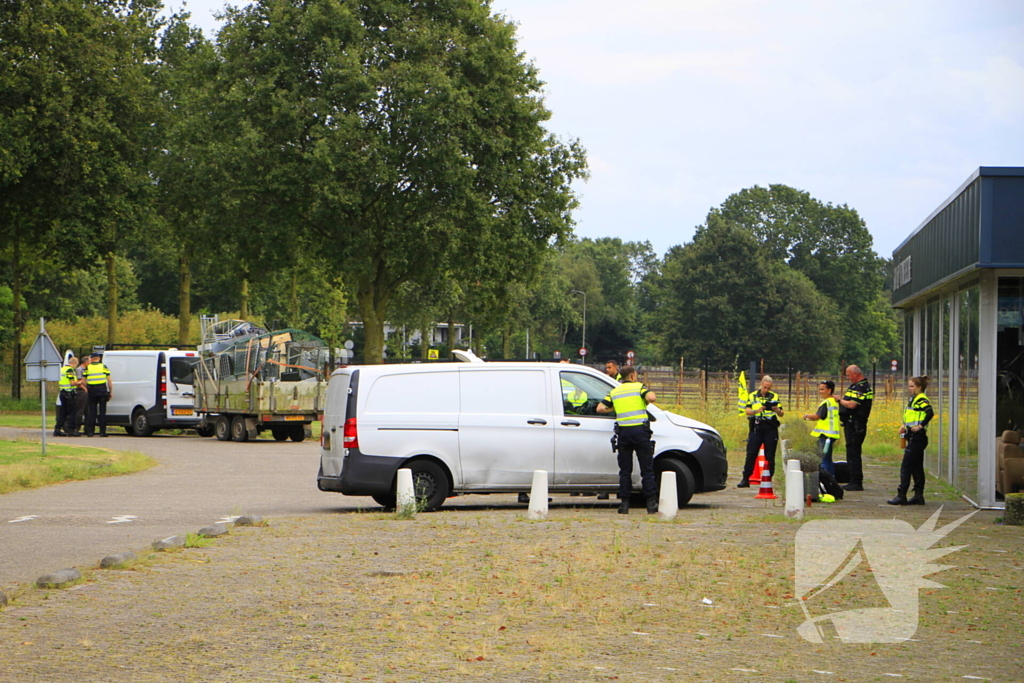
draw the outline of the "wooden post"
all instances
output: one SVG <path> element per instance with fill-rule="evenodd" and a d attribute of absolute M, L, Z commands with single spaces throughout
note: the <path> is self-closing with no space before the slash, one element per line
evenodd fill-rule
<path fill-rule="evenodd" d="M 679 370 L 676 395 L 676 404 L 681 410 L 683 402 L 682 399 L 683 391 L 684 358 L 680 357 L 679 364 Z"/>

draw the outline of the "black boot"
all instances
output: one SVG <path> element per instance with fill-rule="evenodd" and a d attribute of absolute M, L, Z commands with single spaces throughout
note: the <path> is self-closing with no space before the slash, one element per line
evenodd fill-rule
<path fill-rule="evenodd" d="M 908 505 L 908 501 L 905 495 L 906 493 L 906 488 L 902 487 L 898 487 L 896 496 L 886 502 L 890 505 L 896 505 L 903 506 Z"/>
<path fill-rule="evenodd" d="M 914 495 L 904 504 L 911 505 L 925 505 L 925 500 L 923 494 L 923 489 L 914 489 Z"/>
<path fill-rule="evenodd" d="M 659 500 L 657 496 L 647 498 L 647 510 L 648 514 L 657 514 L 659 507 Z"/>
<path fill-rule="evenodd" d="M 54 438 L 55 437 L 62 437 L 67 435 L 63 432 L 59 430 L 55 430 L 53 433 Z"/>
<path fill-rule="evenodd" d="M 630 501 L 627 497 L 626 499 L 621 499 L 618 511 L 619 514 L 629 514 L 630 506 Z"/>

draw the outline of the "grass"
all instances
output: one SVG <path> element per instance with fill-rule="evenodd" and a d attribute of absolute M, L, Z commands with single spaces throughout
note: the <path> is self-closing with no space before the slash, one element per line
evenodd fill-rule
<path fill-rule="evenodd" d="M 144 470 L 157 464 L 156 460 L 137 452 L 119 452 L 97 447 L 71 446 L 47 444 L 47 456 L 42 456 L 40 443 L 24 441 L 0 441 L 0 494 L 15 491 L 31 489 L 64 482 L 127 474 Z"/>

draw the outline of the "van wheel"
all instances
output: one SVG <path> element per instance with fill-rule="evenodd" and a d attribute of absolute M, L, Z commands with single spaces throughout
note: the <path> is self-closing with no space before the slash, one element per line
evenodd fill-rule
<path fill-rule="evenodd" d="M 423 511 L 434 511 L 440 508 L 450 493 L 450 485 L 446 474 L 440 466 L 430 460 L 419 460 L 411 463 L 407 466 L 412 470 L 413 487 L 418 505 L 422 505 Z"/>
<path fill-rule="evenodd" d="M 132 432 L 135 436 L 142 437 L 148 437 L 153 433 L 153 429 L 149 426 L 148 418 L 144 410 L 139 408 L 133 413 L 132 420 Z"/>
<path fill-rule="evenodd" d="M 371 496 L 374 501 L 380 505 L 386 510 L 389 511 L 394 509 L 396 505 L 396 497 L 392 494 L 378 494 Z"/>
<path fill-rule="evenodd" d="M 285 441 L 289 438 L 289 434 L 285 429 L 281 428 L 272 428 L 271 431 L 273 437 L 275 441 Z"/>
<path fill-rule="evenodd" d="M 660 489 L 661 473 L 667 471 L 675 472 L 676 477 L 678 507 L 682 508 L 689 503 L 694 493 L 695 486 L 693 474 L 686 464 L 677 459 L 669 457 L 662 457 L 655 461 L 654 467 L 656 476 L 656 486 Z"/>
<path fill-rule="evenodd" d="M 242 416 L 235 416 L 231 423 L 231 440 L 238 442 L 246 442 L 249 438 L 249 433 L 245 423 L 245 418 Z"/>
<path fill-rule="evenodd" d="M 229 418 L 223 415 L 218 417 L 215 423 L 215 434 L 217 439 L 221 441 L 229 441 L 231 438 L 231 424 Z"/>

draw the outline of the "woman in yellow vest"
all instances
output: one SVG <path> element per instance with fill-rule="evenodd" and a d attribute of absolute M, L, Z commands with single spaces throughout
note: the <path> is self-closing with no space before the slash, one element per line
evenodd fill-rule
<path fill-rule="evenodd" d="M 818 407 L 816 412 L 803 415 L 803 419 L 817 422 L 810 435 L 818 437 L 818 448 L 822 467 L 831 474 L 835 474 L 833 458 L 834 447 L 840 436 L 839 407 L 838 402 L 834 396 L 835 383 L 831 381 L 824 381 L 819 384 L 819 395 L 822 400 Z"/>
<path fill-rule="evenodd" d="M 911 395 L 903 414 L 903 423 L 899 433 L 907 440 L 900 472 L 900 483 L 895 497 L 886 502 L 891 505 L 925 505 L 923 493 L 925 483 L 924 460 L 924 453 L 928 443 L 927 426 L 934 416 L 934 412 L 929 400 L 924 392 L 929 382 L 928 376 L 911 377 L 908 383 L 908 390 Z M 906 495 L 910 485 L 913 478 L 914 496 L 907 500 Z"/>

